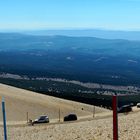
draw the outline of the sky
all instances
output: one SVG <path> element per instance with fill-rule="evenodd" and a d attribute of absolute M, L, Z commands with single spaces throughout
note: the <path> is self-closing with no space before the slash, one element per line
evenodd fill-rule
<path fill-rule="evenodd" d="M 0 0 L 0 30 L 26 30 L 49 29 L 98 29 L 121 30 L 140 30 L 140 0 Z"/>

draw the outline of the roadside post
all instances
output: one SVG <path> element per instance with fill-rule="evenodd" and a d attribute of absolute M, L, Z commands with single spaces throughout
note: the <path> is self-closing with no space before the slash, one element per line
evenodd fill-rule
<path fill-rule="evenodd" d="M 3 116 L 3 120 L 4 134 L 4 140 L 7 140 L 7 133 L 6 122 L 6 118 L 5 105 L 5 101 L 3 97 L 2 100 L 2 110 Z"/>
<path fill-rule="evenodd" d="M 29 115 L 27 111 L 26 115 L 27 123 L 27 125 L 29 121 L 28 116 Z"/>
<path fill-rule="evenodd" d="M 95 106 L 93 106 L 93 119 L 95 116 Z"/>
<path fill-rule="evenodd" d="M 60 119 L 61 116 L 60 115 L 61 111 L 60 113 L 60 107 L 59 110 L 59 124 L 61 120 Z"/>
<path fill-rule="evenodd" d="M 113 95 L 112 103 L 113 101 L 112 106 L 113 104 L 113 140 L 118 140 L 118 110 L 117 112 L 118 100 L 117 102 L 118 98 L 117 100 L 117 95 Z"/>

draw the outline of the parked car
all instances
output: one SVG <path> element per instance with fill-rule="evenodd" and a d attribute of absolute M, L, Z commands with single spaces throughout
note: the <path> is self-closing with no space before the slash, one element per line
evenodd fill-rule
<path fill-rule="evenodd" d="M 49 123 L 49 117 L 45 115 L 41 116 L 37 119 L 36 118 L 33 122 L 33 124 L 38 123 Z"/>
<path fill-rule="evenodd" d="M 122 113 L 131 112 L 132 110 L 132 106 L 130 105 L 125 105 L 123 106 L 118 109 L 118 113 Z"/>
<path fill-rule="evenodd" d="M 140 108 L 140 103 L 137 103 L 137 108 Z"/>
<path fill-rule="evenodd" d="M 64 117 L 64 121 L 73 121 L 77 120 L 77 115 L 75 114 L 70 114 Z"/>

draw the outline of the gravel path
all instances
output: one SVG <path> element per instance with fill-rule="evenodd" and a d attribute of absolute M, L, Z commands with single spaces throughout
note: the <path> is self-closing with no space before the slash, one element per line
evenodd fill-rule
<path fill-rule="evenodd" d="M 112 140 L 112 118 L 111 116 L 107 118 L 101 118 L 88 121 L 75 122 L 62 124 L 46 125 L 27 126 L 23 127 L 8 127 L 8 139 L 13 140 Z M 119 116 L 119 140 L 139 140 L 140 138 L 140 112 L 135 112 L 137 113 L 131 113 L 127 115 L 123 114 Z M 0 134 L 0 139 L 3 139 L 2 134 Z M 0 126 L 0 132 L 2 132 L 2 128 Z"/>

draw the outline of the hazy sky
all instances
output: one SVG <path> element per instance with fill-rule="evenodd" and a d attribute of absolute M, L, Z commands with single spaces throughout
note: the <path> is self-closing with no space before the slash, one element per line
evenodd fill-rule
<path fill-rule="evenodd" d="M 140 0 L 0 0 L 0 29 L 52 29 L 52 28 L 56 29 L 61 28 L 61 29 L 66 28 L 98 28 L 119 30 L 140 30 Z"/>

